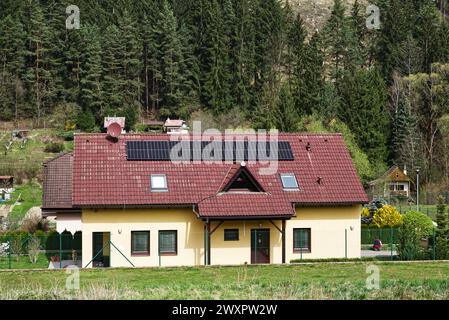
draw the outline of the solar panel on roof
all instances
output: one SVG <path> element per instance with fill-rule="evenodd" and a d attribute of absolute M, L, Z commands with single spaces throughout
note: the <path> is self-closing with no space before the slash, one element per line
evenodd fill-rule
<path fill-rule="evenodd" d="M 214 161 L 220 160 L 233 161 L 246 161 L 269 160 L 294 161 L 294 156 L 289 141 L 272 142 L 248 141 L 201 141 L 196 142 L 186 141 L 128 141 L 126 144 L 127 160 L 132 161 L 159 161 L 182 160 L 193 161 L 191 160 Z M 277 158 L 272 155 L 271 151 L 275 152 L 277 148 Z"/>

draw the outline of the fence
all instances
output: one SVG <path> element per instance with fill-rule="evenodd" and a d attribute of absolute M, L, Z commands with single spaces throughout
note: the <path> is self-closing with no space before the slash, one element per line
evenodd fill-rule
<path fill-rule="evenodd" d="M 362 228 L 361 237 L 361 241 L 362 245 L 372 245 L 374 240 L 379 239 L 385 244 L 397 244 L 398 240 L 398 228 Z"/>
<path fill-rule="evenodd" d="M 73 235 L 69 232 L 64 232 L 60 234 L 56 232 L 30 234 L 18 232 L 14 233 L 0 235 L 0 269 L 23 269 L 46 268 L 52 267 L 55 268 L 62 268 L 70 264 L 79 264 L 81 261 L 82 245 L 81 232 L 78 232 Z"/>

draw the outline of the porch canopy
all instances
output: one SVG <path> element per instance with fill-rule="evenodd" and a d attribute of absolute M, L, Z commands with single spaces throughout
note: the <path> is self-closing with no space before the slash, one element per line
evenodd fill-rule
<path fill-rule="evenodd" d="M 198 204 L 198 216 L 205 222 L 204 231 L 205 265 L 211 265 L 211 236 L 225 221 L 234 220 L 264 220 L 268 221 L 281 233 L 282 239 L 282 263 L 285 263 L 285 221 L 290 218 L 296 213 L 292 204 L 268 193 L 262 192 L 228 192 L 226 193 L 219 193 L 214 196 L 206 198 Z M 282 220 L 281 228 L 273 221 Z M 219 222 L 212 227 L 212 221 Z"/>

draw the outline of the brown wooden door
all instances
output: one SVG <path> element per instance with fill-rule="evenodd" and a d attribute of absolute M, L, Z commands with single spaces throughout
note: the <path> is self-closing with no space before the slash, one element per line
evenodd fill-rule
<path fill-rule="evenodd" d="M 259 264 L 270 263 L 270 229 L 251 229 L 251 264 Z"/>

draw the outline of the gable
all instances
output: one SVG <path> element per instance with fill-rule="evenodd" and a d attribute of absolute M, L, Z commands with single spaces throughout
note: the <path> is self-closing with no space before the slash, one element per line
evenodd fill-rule
<path fill-rule="evenodd" d="M 264 192 L 264 191 L 260 184 L 253 176 L 247 168 L 243 166 L 241 166 L 228 183 L 221 191 L 224 192 Z"/>
<path fill-rule="evenodd" d="M 404 174 L 403 170 L 400 169 L 400 168 L 396 166 L 389 170 L 391 170 L 391 171 L 387 173 L 386 180 L 388 181 L 407 182 L 411 180 L 408 176 Z"/>

